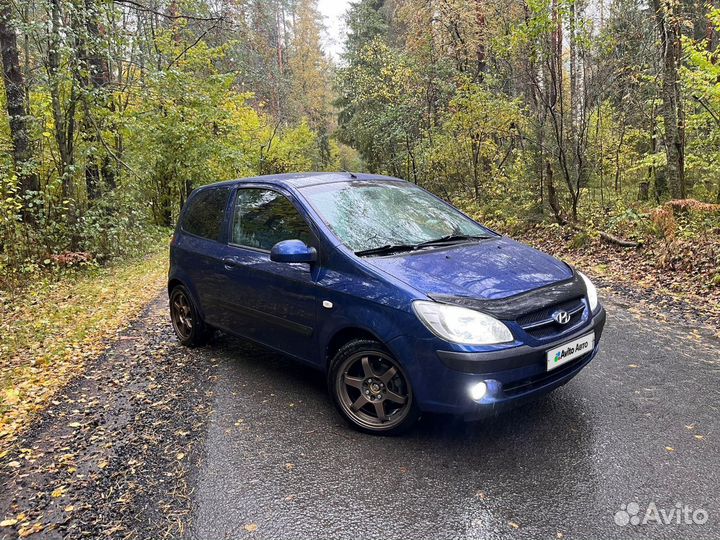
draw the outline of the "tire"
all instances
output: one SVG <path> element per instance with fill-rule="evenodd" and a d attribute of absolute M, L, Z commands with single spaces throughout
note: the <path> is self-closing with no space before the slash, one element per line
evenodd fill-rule
<path fill-rule="evenodd" d="M 363 432 L 373 434 L 399 434 L 413 427 L 420 418 L 420 412 L 416 404 L 409 379 L 400 365 L 383 345 L 375 340 L 358 339 L 349 342 L 338 351 L 332 361 L 328 376 L 328 387 L 334 403 L 339 412 L 352 427 Z"/>
<path fill-rule="evenodd" d="M 177 285 L 170 291 L 170 312 L 173 329 L 180 343 L 185 346 L 192 347 L 196 347 L 204 345 L 208 342 L 213 333 L 212 329 L 204 323 L 187 289 L 182 285 Z"/>

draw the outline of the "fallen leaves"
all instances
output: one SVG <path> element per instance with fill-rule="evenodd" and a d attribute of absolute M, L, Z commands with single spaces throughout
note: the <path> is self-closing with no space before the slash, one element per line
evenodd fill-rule
<path fill-rule="evenodd" d="M 39 532 L 43 530 L 46 527 L 41 523 L 37 522 L 29 526 L 21 527 L 18 531 L 18 535 L 20 538 L 24 538 Z"/>
<path fill-rule="evenodd" d="M 249 523 L 249 524 L 244 525 L 244 530 L 250 533 L 256 532 L 258 528 L 257 524 L 253 523 Z"/>
<path fill-rule="evenodd" d="M 53 407 L 27 436 L 23 445 L 13 444 L 1 463 L 8 479 L 7 488 L 12 496 L 13 507 L 1 507 L 0 520 L 15 520 L 14 524 L 0 530 L 0 537 L 17 538 L 20 532 L 31 539 L 47 535 L 93 538 L 160 538 L 183 537 L 190 514 L 189 462 L 194 446 L 205 431 L 211 396 L 203 391 L 208 377 L 216 365 L 201 351 L 189 352 L 177 344 L 167 319 L 167 305 L 162 294 L 143 314 L 98 360 L 87 365 L 82 377 L 52 397 Z M 14 514 L 19 508 L 24 514 Z"/>
<path fill-rule="evenodd" d="M 91 274 L 73 274 L 57 282 L 41 282 L 3 299 L 0 305 L 0 328 L 3 338 L 0 342 L 0 401 L 5 406 L 0 419 L 0 451 L 9 448 L 19 432 L 28 427 L 32 418 L 50 404 L 56 392 L 74 376 L 82 371 L 86 362 L 102 353 L 119 328 L 128 323 L 162 288 L 166 279 L 165 266 L 167 254 L 163 245 L 158 251 L 143 259 L 129 264 L 102 269 Z M 81 427 L 80 422 L 72 422 L 69 426 L 76 430 Z"/>
<path fill-rule="evenodd" d="M 6 519 L 2 521 L 0 521 L 0 527 L 10 527 L 15 525 L 19 522 L 18 521 L 17 519 L 12 518 L 10 519 Z"/>

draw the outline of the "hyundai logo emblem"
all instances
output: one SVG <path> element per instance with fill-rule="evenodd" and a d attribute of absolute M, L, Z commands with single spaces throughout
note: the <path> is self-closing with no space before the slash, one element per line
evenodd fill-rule
<path fill-rule="evenodd" d="M 570 320 L 570 314 L 566 311 L 562 310 L 558 310 L 552 314 L 552 318 L 558 323 L 563 325 L 568 323 Z"/>

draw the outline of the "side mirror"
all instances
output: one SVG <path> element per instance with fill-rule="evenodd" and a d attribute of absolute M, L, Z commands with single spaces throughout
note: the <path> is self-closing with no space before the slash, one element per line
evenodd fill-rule
<path fill-rule="evenodd" d="M 278 242 L 271 248 L 270 259 L 275 262 L 294 263 L 314 263 L 317 259 L 317 252 L 315 248 L 307 246 L 302 240 L 292 239 Z"/>

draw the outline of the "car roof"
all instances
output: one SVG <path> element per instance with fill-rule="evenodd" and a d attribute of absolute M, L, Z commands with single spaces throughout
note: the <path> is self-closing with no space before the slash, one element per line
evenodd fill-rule
<path fill-rule="evenodd" d="M 305 172 L 303 173 L 293 173 L 266 175 L 231 180 L 202 186 L 198 189 L 221 186 L 230 186 L 241 185 L 247 183 L 253 183 L 271 185 L 289 188 L 301 188 L 316 185 L 340 182 L 357 181 L 384 181 L 405 182 L 404 180 L 387 176 L 362 173 L 338 172 Z"/>

